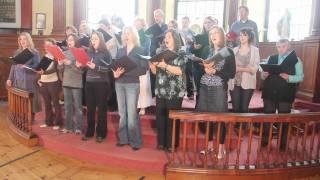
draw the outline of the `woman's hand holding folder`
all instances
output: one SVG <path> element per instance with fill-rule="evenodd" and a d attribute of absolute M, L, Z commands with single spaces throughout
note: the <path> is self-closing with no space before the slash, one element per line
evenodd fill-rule
<path fill-rule="evenodd" d="M 114 72 L 114 70 L 112 70 L 114 75 L 114 78 L 119 78 L 125 71 L 125 69 L 121 67 L 117 68 Z"/>
<path fill-rule="evenodd" d="M 86 65 L 91 69 L 95 69 L 95 65 L 96 66 L 93 62 L 88 62 Z"/>

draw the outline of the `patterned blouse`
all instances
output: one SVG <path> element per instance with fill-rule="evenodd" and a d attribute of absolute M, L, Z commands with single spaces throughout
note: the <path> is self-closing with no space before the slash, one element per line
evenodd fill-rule
<path fill-rule="evenodd" d="M 201 84 L 204 84 L 208 86 L 222 86 L 224 85 L 223 80 L 221 77 L 215 74 L 211 75 L 205 73 L 201 78 Z M 217 71 L 223 70 L 222 69 L 225 63 L 225 60 L 221 60 L 223 61 L 216 62 L 215 61 L 214 66 Z M 211 49 L 208 57 L 211 57 L 215 55 L 216 53 L 216 51 Z"/>
<path fill-rule="evenodd" d="M 180 51 L 178 52 L 179 56 L 177 58 L 172 61 L 168 62 L 169 65 L 176 66 L 180 67 L 182 71 L 182 75 L 179 76 L 160 68 L 157 68 L 156 75 L 155 91 L 155 95 L 159 98 L 168 99 L 170 100 L 176 98 L 180 98 L 184 97 L 185 87 L 183 77 L 184 77 L 185 69 L 185 65 L 187 61 L 187 57 L 186 57 L 184 52 Z"/>

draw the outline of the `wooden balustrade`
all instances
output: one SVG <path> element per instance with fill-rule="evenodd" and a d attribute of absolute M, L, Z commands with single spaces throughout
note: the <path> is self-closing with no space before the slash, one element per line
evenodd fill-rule
<path fill-rule="evenodd" d="M 8 89 L 7 87 L 8 93 L 8 124 L 11 131 L 14 136 L 15 137 L 20 141 L 25 144 L 29 146 L 33 146 L 37 144 L 38 140 L 36 136 L 32 131 L 32 123 L 34 119 L 34 115 L 32 112 L 32 102 L 33 94 L 29 92 L 20 89 L 9 87 Z"/>
<path fill-rule="evenodd" d="M 181 111 L 171 111 L 169 116 L 173 122 L 173 126 L 172 149 L 169 153 L 169 162 L 167 168 L 167 179 L 198 177 L 194 174 L 201 175 L 204 180 L 208 175 L 220 176 L 241 175 L 242 177 L 256 175 L 267 175 L 279 173 L 296 173 L 299 171 L 291 171 L 301 168 L 307 168 L 310 170 L 316 166 L 319 177 L 320 161 L 319 155 L 320 145 L 320 112 L 285 114 L 259 114 L 249 113 L 245 114 L 223 113 L 212 113 Z M 217 158 L 219 143 L 219 139 L 224 125 L 226 130 L 225 147 L 226 153 L 222 159 Z M 214 151 L 201 155 L 200 150 L 207 150 L 209 142 L 209 125 L 215 124 L 213 136 Z M 179 120 L 181 124 L 180 143 L 179 147 L 175 147 L 175 126 Z M 262 143 L 263 135 L 266 135 L 269 143 Z M 204 133 L 199 132 L 201 123 L 204 127 Z M 285 139 L 287 143 L 282 146 L 281 145 Z M 285 132 L 283 127 L 288 127 Z M 288 136 L 282 136 L 284 132 Z M 290 178 L 300 176 L 290 176 Z M 236 123 L 239 127 L 235 128 Z M 268 131 L 269 135 L 264 134 Z"/>

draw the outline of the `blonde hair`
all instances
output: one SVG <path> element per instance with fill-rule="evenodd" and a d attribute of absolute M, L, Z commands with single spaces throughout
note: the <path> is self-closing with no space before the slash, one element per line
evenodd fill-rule
<path fill-rule="evenodd" d="M 31 50 L 35 50 L 34 44 L 30 34 L 27 32 L 24 32 L 20 33 L 20 34 L 18 38 L 18 41 L 19 49 L 22 49 L 22 47 L 20 43 L 20 39 L 22 35 L 23 36 L 26 38 L 28 44 L 28 48 L 33 49 Z"/>
<path fill-rule="evenodd" d="M 140 40 L 138 32 L 136 28 L 132 26 L 128 26 L 123 28 L 123 32 L 128 32 L 132 38 L 133 40 L 133 42 L 132 43 L 136 46 L 140 46 Z"/>
<path fill-rule="evenodd" d="M 226 41 L 225 32 L 223 28 L 218 26 L 214 26 L 209 32 L 209 43 L 211 48 L 215 48 L 214 45 L 211 40 L 211 35 L 216 29 L 217 31 L 220 35 L 221 42 L 220 42 L 219 46 L 220 48 L 225 47 L 226 43 Z"/>

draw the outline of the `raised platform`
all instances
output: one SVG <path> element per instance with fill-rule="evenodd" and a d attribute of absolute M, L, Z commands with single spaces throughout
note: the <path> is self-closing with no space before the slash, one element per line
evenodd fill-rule
<path fill-rule="evenodd" d="M 154 107 L 152 107 L 147 110 L 147 115 L 141 116 L 141 122 L 143 138 L 143 147 L 138 151 L 133 151 L 130 146 L 120 147 L 115 146 L 117 139 L 116 133 L 118 128 L 119 117 L 117 112 L 108 112 L 108 135 L 106 140 L 100 144 L 96 143 L 94 138 L 85 142 L 81 140 L 81 135 L 69 134 L 64 134 L 58 131 L 53 130 L 50 128 L 40 128 L 39 125 L 43 123 L 43 119 L 44 115 L 43 112 L 37 114 L 32 128 L 39 138 L 39 143 L 46 148 L 67 155 L 94 163 L 113 165 L 118 167 L 143 170 L 146 171 L 154 171 L 163 172 L 168 161 L 168 155 L 166 152 L 157 150 L 156 147 L 157 143 L 155 127 L 155 118 L 152 112 L 154 112 Z M 262 106 L 261 94 L 257 91 L 254 95 L 250 105 L 250 109 L 256 111 L 261 110 Z M 194 101 L 185 98 L 183 102 L 183 109 L 194 109 Z M 234 156 L 231 153 L 230 157 Z"/>

